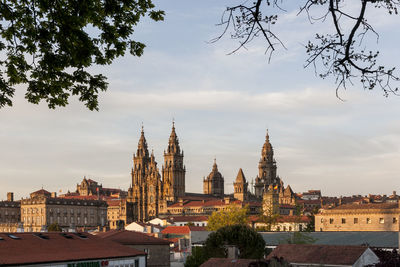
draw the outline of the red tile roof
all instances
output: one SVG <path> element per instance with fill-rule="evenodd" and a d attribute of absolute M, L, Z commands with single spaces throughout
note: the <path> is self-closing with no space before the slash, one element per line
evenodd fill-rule
<path fill-rule="evenodd" d="M 287 215 L 280 215 L 277 219 L 278 224 L 279 223 L 290 222 L 307 223 L 310 222 L 310 218 L 307 216 L 301 215 L 303 216 Z M 258 222 L 259 220 L 259 216 L 255 215 L 252 215 L 248 217 L 250 222 Z"/>
<path fill-rule="evenodd" d="M 208 221 L 208 216 L 172 216 L 167 218 L 174 222 L 185 222 L 202 221 Z"/>
<path fill-rule="evenodd" d="M 267 263 L 254 259 L 238 259 L 218 258 L 210 258 L 210 259 L 201 265 L 199 266 L 202 267 L 212 267 L 216 266 L 221 267 L 238 267 L 259 266 L 268 266 Z M 258 262 L 258 265 L 254 265 L 257 264 Z"/>
<path fill-rule="evenodd" d="M 203 207 L 222 206 L 226 206 L 234 204 L 241 204 L 243 203 L 239 200 L 230 201 L 229 203 L 225 203 L 225 201 L 220 199 L 213 199 L 215 200 L 199 201 L 186 201 L 182 203 L 175 203 L 167 207 Z M 259 205 L 259 203 L 255 203 L 258 205 Z"/>
<path fill-rule="evenodd" d="M 307 216 L 298 216 L 292 215 L 282 216 L 282 215 L 278 217 L 277 222 L 281 223 L 288 222 L 306 223 L 310 222 L 311 219 Z"/>
<path fill-rule="evenodd" d="M 41 190 L 38 190 L 34 192 L 30 193 L 33 194 L 52 194 L 50 192 L 44 189 L 39 189 Z"/>
<path fill-rule="evenodd" d="M 273 257 L 283 258 L 290 263 L 311 264 L 348 265 L 353 265 L 368 248 L 364 246 L 344 246 L 322 245 L 296 244 L 282 244 L 273 250 L 267 257 L 267 259 L 271 259 Z"/>
<path fill-rule="evenodd" d="M 60 198 L 68 199 L 72 199 L 89 200 L 98 200 L 98 199 L 106 201 L 119 199 L 116 197 L 109 196 L 105 196 L 99 195 L 101 196 L 93 195 L 84 196 L 78 195 L 63 195 L 65 196 L 60 196 Z"/>
<path fill-rule="evenodd" d="M 394 209 L 398 208 L 398 203 L 367 203 L 365 204 L 346 204 L 338 206 L 332 209 L 333 210 L 352 209 Z"/>
<path fill-rule="evenodd" d="M 103 239 L 113 241 L 123 245 L 168 245 L 169 247 L 170 242 L 166 240 L 154 237 L 140 232 L 124 230 L 113 230 L 106 232 L 98 233 L 97 236 Z"/>
<path fill-rule="evenodd" d="M 40 233 L 11 233 L 19 239 L 14 239 L 8 234 L 0 233 L 0 265 L 12 265 L 33 264 L 69 261 L 120 258 L 133 257 L 141 255 L 145 255 L 145 253 L 138 250 L 121 245 L 86 233 L 81 234 L 87 238 L 82 238 L 75 234 L 71 233 L 42 233 L 42 235 L 48 239 L 43 239 L 37 236 Z M 69 236 L 69 238 L 64 237 L 63 234 Z"/>
<path fill-rule="evenodd" d="M 206 229 L 205 227 L 195 226 L 168 226 L 160 233 L 165 234 L 190 234 L 191 231 L 206 231 Z"/>

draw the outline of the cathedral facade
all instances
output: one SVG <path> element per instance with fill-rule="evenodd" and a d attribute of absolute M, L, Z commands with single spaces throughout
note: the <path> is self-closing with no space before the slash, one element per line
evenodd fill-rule
<path fill-rule="evenodd" d="M 180 147 L 174 124 L 173 124 L 167 147 L 164 153 L 164 161 L 160 172 L 153 152 L 149 153 L 146 139 L 142 128 L 141 134 L 136 152 L 133 157 L 133 167 L 131 171 L 132 183 L 128 191 L 128 201 L 133 203 L 134 221 L 147 221 L 160 216 L 164 217 L 172 213 L 171 208 L 175 208 L 173 213 L 180 212 L 185 213 L 183 207 L 186 205 L 198 205 L 212 199 L 217 200 L 222 200 L 221 205 L 225 205 L 227 201 L 239 201 L 244 205 L 247 203 L 258 203 L 260 207 L 266 194 L 270 194 L 273 189 L 275 199 L 271 203 L 279 205 L 295 205 L 295 195 L 289 186 L 285 188 L 282 181 L 277 175 L 277 168 L 273 148 L 270 142 L 268 131 L 265 142 L 262 147 L 261 156 L 258 166 L 258 174 L 255 179 L 254 190 L 253 194 L 249 189 L 249 184 L 246 179 L 242 169 L 240 168 L 234 183 L 234 194 L 226 195 L 224 189 L 224 178 L 218 170 L 216 159 L 209 175 L 203 179 L 203 194 L 185 193 L 185 177 L 186 169 L 183 162 L 184 154 Z"/>
<path fill-rule="evenodd" d="M 149 154 L 147 142 L 144 133 L 143 126 L 137 150 L 133 157 L 133 167 L 131 171 L 132 183 L 128 191 L 128 200 L 134 204 L 135 221 L 147 221 L 156 217 L 167 207 L 168 203 L 172 203 L 177 201 L 179 197 L 183 197 L 185 192 L 185 167 L 183 163 L 183 151 L 180 150 L 179 142 L 173 123 L 172 131 L 169 140 L 167 149 L 164 153 L 164 164 L 162 167 L 162 178 L 161 176 L 153 152 Z"/>

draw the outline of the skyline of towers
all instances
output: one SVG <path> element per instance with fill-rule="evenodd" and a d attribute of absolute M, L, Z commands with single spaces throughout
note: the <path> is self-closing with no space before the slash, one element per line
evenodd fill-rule
<path fill-rule="evenodd" d="M 181 201 L 185 198 L 185 180 L 186 168 L 184 164 L 184 153 L 181 149 L 175 127 L 174 121 L 166 149 L 163 154 L 163 164 L 160 173 L 153 151 L 149 154 L 148 146 L 142 125 L 141 133 L 136 152 L 133 156 L 133 166 L 131 171 L 132 183 L 128 191 L 128 197 L 130 201 L 134 203 L 134 209 L 137 216 L 136 220 L 145 221 L 156 217 L 165 211 L 168 205 Z M 265 142 L 262 147 L 261 156 L 258 166 L 258 174 L 254 183 L 255 194 L 252 194 L 242 169 L 240 168 L 235 181 L 233 184 L 234 190 L 233 197 L 241 201 L 246 201 L 250 199 L 262 199 L 264 193 L 269 186 L 279 184 L 279 187 L 283 187 L 281 180 L 276 174 L 277 167 L 275 162 L 273 148 L 270 142 L 268 131 L 267 132 Z M 211 171 L 207 177 L 203 179 L 203 191 L 204 195 L 210 195 L 219 198 L 225 198 L 225 181 L 223 176 L 218 170 L 218 166 L 214 158 L 214 163 Z"/>

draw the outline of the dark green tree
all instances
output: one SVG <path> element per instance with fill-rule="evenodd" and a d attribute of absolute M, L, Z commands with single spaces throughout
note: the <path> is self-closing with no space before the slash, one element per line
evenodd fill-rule
<path fill-rule="evenodd" d="M 142 56 L 145 45 L 132 39 L 134 28 L 142 17 L 147 16 L 156 21 L 163 20 L 164 12 L 156 10 L 151 0 L 34 0 L 27 1 L 18 0 L 4 0 L 0 5 L 0 17 L 2 21 L 0 28 L 0 107 L 11 106 L 16 86 L 20 84 L 27 84 L 26 98 L 29 102 L 37 104 L 44 99 L 50 108 L 67 105 L 69 97 L 73 95 L 78 97 L 90 110 L 98 110 L 98 93 L 107 89 L 106 77 L 101 74 L 90 74 L 88 68 L 94 65 L 109 65 L 118 57 L 125 55 L 126 51 L 135 56 Z"/>
<path fill-rule="evenodd" d="M 205 249 L 205 247 L 193 247 L 191 255 L 187 257 L 186 261 L 184 265 L 186 267 L 197 267 L 209 259 L 207 256 Z"/>
<path fill-rule="evenodd" d="M 319 211 L 319 208 L 317 207 L 315 207 L 312 211 L 310 215 L 308 215 L 308 216 L 310 220 L 306 227 L 305 231 L 308 232 L 314 232 L 315 230 L 315 213 L 316 215 Z"/>
<path fill-rule="evenodd" d="M 188 257 L 186 267 L 195 267 L 200 265 L 204 262 L 213 257 L 220 258 L 227 258 L 227 246 L 232 245 L 237 247 L 239 251 L 239 258 L 256 259 L 262 259 L 264 256 L 265 246 L 265 242 L 261 235 L 247 225 L 239 224 L 237 225 L 230 225 L 220 228 L 216 232 L 210 233 L 203 248 L 197 251 Z"/>
<path fill-rule="evenodd" d="M 53 223 L 49 225 L 47 229 L 49 233 L 50 232 L 62 232 L 62 229 L 58 223 Z"/>

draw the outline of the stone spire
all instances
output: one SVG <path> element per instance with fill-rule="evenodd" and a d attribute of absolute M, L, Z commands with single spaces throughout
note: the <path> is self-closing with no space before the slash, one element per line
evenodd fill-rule
<path fill-rule="evenodd" d="M 212 169 L 212 173 L 218 173 L 218 167 L 216 163 L 216 158 L 214 158 L 214 163 Z"/>
<path fill-rule="evenodd" d="M 145 136 L 144 135 L 144 129 L 142 124 L 141 135 L 138 143 L 137 154 L 136 152 L 136 157 L 146 157 L 146 159 L 149 155 L 148 148 Z"/>
<path fill-rule="evenodd" d="M 265 142 L 262 149 L 262 153 L 261 153 L 264 160 L 273 162 L 273 148 L 270 142 L 269 137 L 268 128 L 267 130 Z"/>
<path fill-rule="evenodd" d="M 240 168 L 238 172 L 236 180 L 234 183 L 234 198 L 240 200 L 240 201 L 244 201 L 248 199 L 247 198 L 248 192 L 247 194 L 248 186 L 248 182 L 247 182 L 244 174 L 242 169 Z"/>
<path fill-rule="evenodd" d="M 236 183 L 246 183 L 246 181 L 242 168 L 240 168 L 238 174 L 237 173 Z"/>
<path fill-rule="evenodd" d="M 180 152 L 180 150 L 179 141 L 175 131 L 175 123 L 173 120 L 173 124 L 171 133 L 169 138 L 168 147 L 167 149 L 168 153 L 174 153 L 179 154 Z"/>

